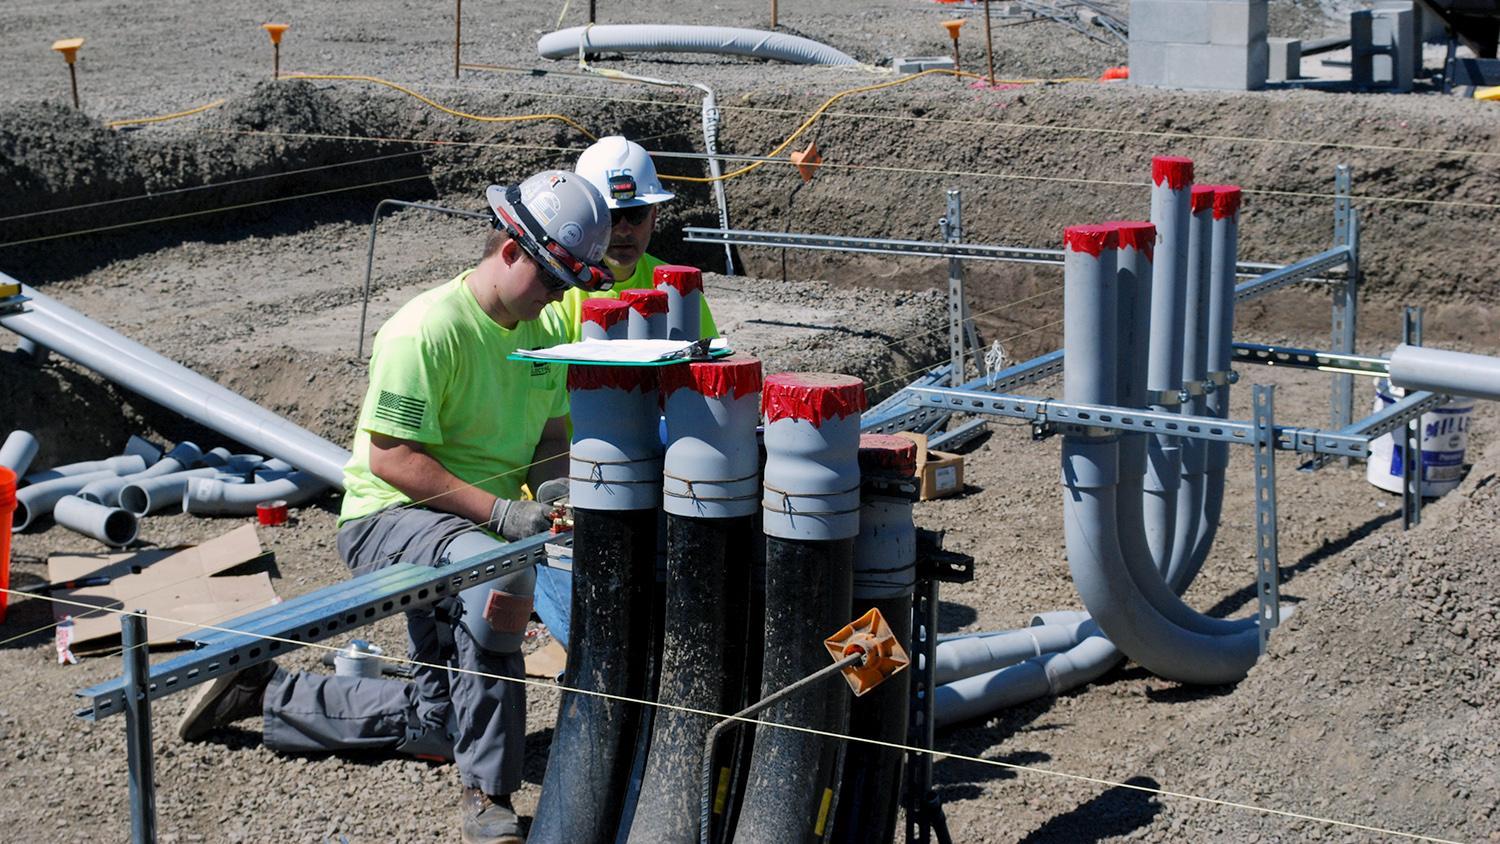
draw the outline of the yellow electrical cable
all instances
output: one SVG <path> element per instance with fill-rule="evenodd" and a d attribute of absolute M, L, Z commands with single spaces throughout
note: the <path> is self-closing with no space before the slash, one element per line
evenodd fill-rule
<path fill-rule="evenodd" d="M 126 126 L 150 124 L 168 121 L 195 115 L 222 105 L 227 101 L 223 99 L 219 99 L 212 102 L 187 110 L 170 114 L 143 118 L 124 119 L 105 122 L 108 128 L 118 128 Z"/>
<path fill-rule="evenodd" d="M 521 677 L 513 677 L 436 664 L 391 654 L 381 654 L 375 657 L 392 663 L 459 673 L 475 677 L 530 686 L 719 720 L 730 720 L 762 728 L 783 729 L 829 739 L 852 742 L 1028 773 L 1218 806 L 1413 840 L 1433 842 L 1437 844 L 1461 844 L 1448 839 L 1199 795 L 992 759 L 924 748 L 836 732 L 702 709 L 595 690 L 570 687 L 557 682 Z M 121 608 L 100 606 L 66 599 L 0 589 L 0 593 L 46 600 L 51 602 L 124 616 L 132 615 L 178 625 L 188 628 L 246 636 L 254 639 L 337 653 L 345 649 L 334 645 L 235 629 L 220 625 L 145 614 Z"/>
<path fill-rule="evenodd" d="M 551 120 L 561 122 L 573 128 L 592 141 L 598 140 L 597 136 L 571 118 L 558 114 L 536 114 L 501 116 L 476 115 L 447 107 L 403 85 L 376 77 L 359 75 L 311 74 L 298 73 L 281 76 L 285 80 L 299 79 L 304 80 L 352 81 L 361 81 L 384 86 L 408 95 L 442 112 L 464 119 L 489 123 L 500 123 Z"/>

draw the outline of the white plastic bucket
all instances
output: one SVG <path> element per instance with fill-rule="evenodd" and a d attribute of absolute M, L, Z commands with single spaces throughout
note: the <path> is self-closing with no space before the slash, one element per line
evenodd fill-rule
<path fill-rule="evenodd" d="M 1470 422 L 1474 401 L 1464 397 L 1454 397 L 1449 403 L 1427 412 L 1421 418 L 1422 490 L 1424 497 L 1438 497 L 1457 487 L 1462 479 Z M 1371 442 L 1371 452 L 1367 465 L 1367 480 L 1379 488 L 1395 493 L 1402 492 L 1402 451 L 1394 445 L 1393 433 L 1385 434 Z M 1395 403 L 1406 392 L 1383 379 L 1377 382 L 1373 411 L 1378 412 Z"/>

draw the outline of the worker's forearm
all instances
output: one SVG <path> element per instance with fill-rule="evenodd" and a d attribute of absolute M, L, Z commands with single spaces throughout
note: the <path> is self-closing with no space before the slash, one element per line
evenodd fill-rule
<path fill-rule="evenodd" d="M 477 486 L 465 483 L 443 467 L 441 463 L 429 455 L 418 452 L 412 452 L 377 467 L 372 466 L 378 476 L 415 502 L 429 508 L 458 515 L 481 524 L 489 521 L 496 497 Z"/>

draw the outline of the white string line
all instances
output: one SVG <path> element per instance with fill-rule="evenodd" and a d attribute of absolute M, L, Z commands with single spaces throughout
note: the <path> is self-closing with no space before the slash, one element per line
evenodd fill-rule
<path fill-rule="evenodd" d="M 1463 844 L 1423 834 L 1407 832 L 1233 801 L 1155 788 L 1090 776 L 890 742 L 829 731 L 642 699 L 606 692 L 576 688 L 549 681 L 510 677 L 380 653 L 377 658 L 395 663 L 548 689 L 720 720 L 730 720 L 754 726 L 788 730 L 831 739 L 856 742 L 911 753 L 918 753 L 1073 781 L 1118 788 L 1264 814 L 1440 844 Z M 122 615 L 131 615 L 194 628 L 245 636 L 254 639 L 337 652 L 345 650 L 337 646 L 233 629 L 211 624 L 183 621 L 121 609 L 98 607 L 48 596 L 27 595 L 61 603 L 100 609 Z M 21 594 L 8 589 L 0 589 L 0 593 Z"/>

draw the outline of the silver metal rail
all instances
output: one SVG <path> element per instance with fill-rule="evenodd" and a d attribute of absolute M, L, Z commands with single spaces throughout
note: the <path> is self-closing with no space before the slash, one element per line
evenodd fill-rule
<path fill-rule="evenodd" d="M 1389 376 L 1389 361 L 1383 358 L 1304 349 L 1299 348 L 1248 343 L 1234 343 L 1233 348 L 1234 361 L 1241 363 L 1254 363 L 1280 367 L 1307 369 L 1337 373 L 1367 375 L 1373 377 Z"/>

